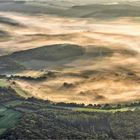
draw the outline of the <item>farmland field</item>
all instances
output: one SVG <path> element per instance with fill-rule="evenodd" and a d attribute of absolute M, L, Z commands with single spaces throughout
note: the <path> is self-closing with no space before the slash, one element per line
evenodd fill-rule
<path fill-rule="evenodd" d="M 0 106 L 0 134 L 1 134 L 9 128 L 11 128 L 13 125 L 14 127 L 14 125 L 19 117 L 21 116 L 21 113 L 13 110 L 7 109 L 2 106 Z"/>

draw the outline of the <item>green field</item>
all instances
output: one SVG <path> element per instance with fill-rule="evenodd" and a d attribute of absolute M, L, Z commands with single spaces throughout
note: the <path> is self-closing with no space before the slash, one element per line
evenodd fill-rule
<path fill-rule="evenodd" d="M 17 86 L 13 87 L 13 88 L 16 92 L 16 94 L 22 97 L 27 98 L 29 97 L 29 94 L 19 87 Z"/>
<path fill-rule="evenodd" d="M 72 110 L 82 112 L 112 112 L 110 113 L 120 112 L 133 111 L 137 110 L 135 109 L 140 109 L 140 107 L 126 107 L 118 109 L 102 109 L 88 108 L 81 108 L 83 107 L 79 108 L 75 107 L 77 108 L 72 108 Z"/>
<path fill-rule="evenodd" d="M 9 128 L 10 128 L 17 122 L 18 118 L 22 117 L 21 116 L 21 113 L 17 111 L 11 109 L 7 109 L 2 106 L 0 106 L 0 134 L 1 134 Z"/>
<path fill-rule="evenodd" d="M 3 79 L 0 79 L 0 87 L 5 87 L 9 86 L 9 82 L 8 84 L 7 80 Z"/>
<path fill-rule="evenodd" d="M 15 101 L 11 101 L 4 103 L 4 106 L 9 107 L 14 107 L 23 103 L 23 101 L 17 100 L 13 100 Z"/>
<path fill-rule="evenodd" d="M 0 106 L 0 114 L 5 111 L 6 111 L 6 108 L 4 106 Z"/>

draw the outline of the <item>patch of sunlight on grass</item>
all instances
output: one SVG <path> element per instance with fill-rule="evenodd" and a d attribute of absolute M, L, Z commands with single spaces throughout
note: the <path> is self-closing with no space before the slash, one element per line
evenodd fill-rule
<path fill-rule="evenodd" d="M 0 87 L 8 87 L 9 85 L 8 81 L 4 79 L 0 79 Z"/>
<path fill-rule="evenodd" d="M 135 108 L 130 107 L 132 108 L 126 107 L 126 108 L 116 109 L 101 109 L 87 108 L 73 108 L 71 109 L 75 111 L 79 111 L 83 112 L 81 111 L 86 112 L 113 112 L 111 113 L 120 112 L 133 111 L 136 109 L 139 109 L 134 107 Z"/>

